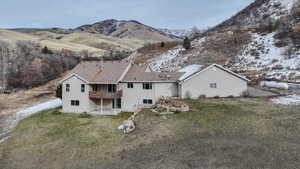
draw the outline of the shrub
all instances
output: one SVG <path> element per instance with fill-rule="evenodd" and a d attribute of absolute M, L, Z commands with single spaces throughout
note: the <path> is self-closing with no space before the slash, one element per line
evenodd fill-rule
<path fill-rule="evenodd" d="M 200 94 L 199 99 L 206 99 L 206 95 L 201 95 Z"/>
<path fill-rule="evenodd" d="M 219 99 L 221 97 L 219 96 L 214 96 L 214 99 Z"/>
<path fill-rule="evenodd" d="M 228 98 L 235 98 L 233 97 L 235 96 L 232 95 L 228 96 Z"/>
<path fill-rule="evenodd" d="M 80 114 L 79 117 L 80 118 L 91 118 L 93 116 L 87 113 L 88 112 L 84 112 Z"/>

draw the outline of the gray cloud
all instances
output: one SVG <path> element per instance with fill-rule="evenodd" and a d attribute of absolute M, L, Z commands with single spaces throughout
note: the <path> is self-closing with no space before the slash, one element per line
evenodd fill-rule
<path fill-rule="evenodd" d="M 97 22 L 106 19 L 112 19 L 137 20 L 145 24 L 156 27 L 165 28 L 189 28 L 193 26 L 197 26 L 203 28 L 214 25 L 231 16 L 255 0 L 170 0 L 25 0 L 2 0 L 0 8 L 0 27 L 4 28 L 11 27 L 60 27 L 71 28 L 86 24 Z"/>

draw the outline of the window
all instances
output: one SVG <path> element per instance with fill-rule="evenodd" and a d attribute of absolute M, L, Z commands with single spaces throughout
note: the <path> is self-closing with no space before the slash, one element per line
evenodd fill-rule
<path fill-rule="evenodd" d="M 217 84 L 215 83 L 211 83 L 210 86 L 210 88 L 217 88 Z"/>
<path fill-rule="evenodd" d="M 109 84 L 108 87 L 108 92 L 113 93 L 117 92 L 116 91 L 116 85 L 112 84 Z"/>
<path fill-rule="evenodd" d="M 70 90 L 70 84 L 66 84 L 66 92 L 69 92 Z"/>
<path fill-rule="evenodd" d="M 81 92 L 83 92 L 84 94 L 85 90 L 85 84 L 81 84 Z"/>
<path fill-rule="evenodd" d="M 153 100 L 149 99 L 144 99 L 143 102 L 143 104 L 147 104 L 152 105 L 153 104 Z"/>
<path fill-rule="evenodd" d="M 143 83 L 143 89 L 146 90 L 151 90 L 152 88 L 152 83 Z"/>
<path fill-rule="evenodd" d="M 74 106 L 79 106 L 80 104 L 79 100 L 71 100 L 71 105 Z"/>
<path fill-rule="evenodd" d="M 112 105 L 113 109 L 121 109 L 121 103 L 122 105 L 121 99 L 115 99 L 117 100 L 113 99 Z"/>
<path fill-rule="evenodd" d="M 94 92 L 98 91 L 98 85 L 93 85 L 92 87 Z"/>
<path fill-rule="evenodd" d="M 133 83 L 127 83 L 127 88 L 133 88 L 134 84 L 133 86 Z"/>

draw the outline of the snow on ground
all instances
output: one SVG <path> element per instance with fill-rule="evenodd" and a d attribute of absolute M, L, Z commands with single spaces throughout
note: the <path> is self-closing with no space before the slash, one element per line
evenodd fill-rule
<path fill-rule="evenodd" d="M 61 99 L 54 99 L 49 101 L 48 101 L 25 109 L 17 112 L 16 113 L 15 117 L 10 124 L 9 129 L 5 131 L 3 132 L 5 133 L 0 133 L 0 144 L 7 140 L 11 136 L 8 136 L 8 134 L 10 131 L 12 129 L 23 119 L 32 115 L 40 112 L 43 111 L 60 107 L 62 106 L 62 102 Z"/>
<path fill-rule="evenodd" d="M 261 16 L 265 16 L 269 15 L 270 16 L 274 19 L 277 19 L 284 15 L 288 14 L 291 10 L 296 1 L 297 0 L 270 0 L 270 1 L 266 3 L 260 8 L 258 10 Z"/>
<path fill-rule="evenodd" d="M 285 96 L 272 99 L 270 100 L 273 102 L 277 104 L 290 105 L 300 105 L 300 95 L 288 95 L 290 96 Z"/>
<path fill-rule="evenodd" d="M 283 89 L 287 90 L 289 89 L 289 85 L 286 83 L 281 82 L 267 81 L 262 81 L 261 83 L 260 81 L 260 86 L 265 87 L 275 88 L 279 89 Z"/>
<path fill-rule="evenodd" d="M 159 71 L 157 72 L 164 71 L 173 71 L 177 70 L 179 65 L 186 59 L 184 58 L 177 58 L 180 56 L 180 52 L 184 51 L 185 49 L 181 47 L 177 47 L 175 48 L 170 50 L 158 57 L 151 61 L 149 65 L 153 71 Z"/>
<path fill-rule="evenodd" d="M 190 65 L 180 70 L 179 71 L 179 72 L 183 72 L 184 74 L 177 80 L 183 80 L 190 76 L 191 75 L 199 71 L 200 71 L 203 66 L 202 65 L 192 64 L 194 65 Z"/>
<path fill-rule="evenodd" d="M 300 67 L 300 55 L 286 56 L 286 50 L 288 50 L 288 47 L 279 48 L 274 45 L 275 41 L 274 37 L 275 33 L 271 33 L 266 35 L 261 35 L 256 33 L 252 33 L 252 42 L 247 46 L 246 46 L 244 50 L 240 56 L 238 56 L 239 62 L 234 65 L 234 66 L 242 70 L 253 70 L 255 71 L 268 70 L 267 77 L 272 78 L 278 79 L 282 79 L 283 76 L 287 77 L 292 76 L 297 77 L 295 76 L 300 76 L 300 71 L 294 71 Z"/>
<path fill-rule="evenodd" d="M 38 104 L 34 106 L 27 108 L 16 113 L 16 120 L 18 121 L 30 116 L 39 112 L 51 109 L 57 108 L 62 106 L 62 102 L 61 99 L 55 99 L 44 103 Z"/>
<path fill-rule="evenodd" d="M 160 72 L 164 71 L 167 72 L 172 72 L 180 70 L 182 67 L 186 65 L 189 58 L 192 57 L 198 56 L 201 51 L 200 49 L 202 44 L 206 41 L 206 37 L 198 39 L 192 41 L 192 49 L 188 52 L 184 53 L 185 49 L 181 46 L 178 46 L 164 53 L 158 57 L 155 58 L 149 61 L 149 65 L 153 71 Z"/>

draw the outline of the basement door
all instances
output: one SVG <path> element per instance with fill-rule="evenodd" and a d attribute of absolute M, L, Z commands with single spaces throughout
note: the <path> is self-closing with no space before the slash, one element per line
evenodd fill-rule
<path fill-rule="evenodd" d="M 115 109 L 121 109 L 121 105 L 122 101 L 121 99 L 113 99 L 113 101 L 112 108 Z"/>

